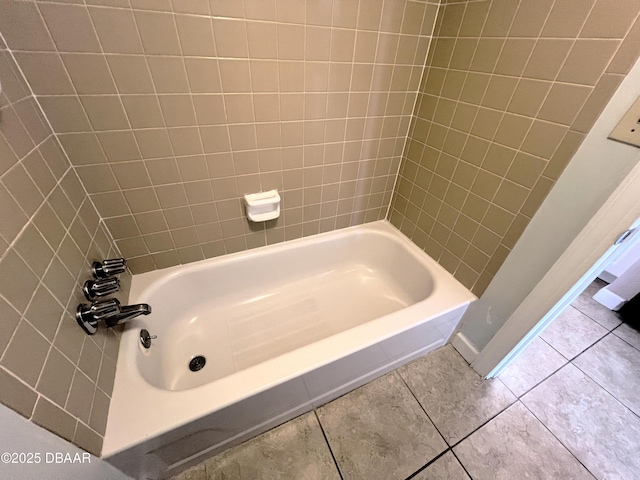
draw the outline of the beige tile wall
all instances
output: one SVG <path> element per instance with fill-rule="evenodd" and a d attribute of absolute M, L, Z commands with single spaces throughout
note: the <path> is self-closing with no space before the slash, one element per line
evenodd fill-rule
<path fill-rule="evenodd" d="M 72 320 L 90 261 L 115 254 L 118 246 L 138 272 L 183 263 L 383 218 L 387 212 L 402 152 L 403 158 L 389 219 L 477 294 L 481 294 L 636 58 L 640 33 L 637 2 L 608 0 L 516 0 L 423 2 L 407 0 L 210 0 L 99 0 L 48 2 L 0 0 L 0 76 L 3 88 L 0 100 L 0 402 L 95 454 L 101 447 L 117 357 L 118 335 L 111 331 L 87 338 Z M 283 197 L 283 216 L 277 221 L 257 226 L 248 224 L 242 215 L 241 194 L 278 187 Z M 436 39 L 429 49 L 433 23 Z"/>
<path fill-rule="evenodd" d="M 34 422 L 95 454 L 100 454 L 114 377 L 119 338 L 116 333 L 102 329 L 92 337 L 87 336 L 76 323 L 73 315 L 77 306 L 83 299 L 80 286 L 89 276 L 90 262 L 116 254 L 115 246 L 69 161 L 60 147 L 4 43 L 0 40 L 0 79 L 2 83 L 0 98 L 0 401 Z"/>
<path fill-rule="evenodd" d="M 174 265 L 384 218 L 387 213 L 436 16 L 437 3 L 406 0 L 225 0 L 24 2 L 3 0 L 0 27 L 77 172 L 114 238 L 136 273 Z M 280 189 L 284 207 L 280 218 L 267 224 L 249 224 L 244 217 L 241 195 L 275 188 Z"/>
<path fill-rule="evenodd" d="M 640 24 L 637 20 L 640 2 L 608 0 L 495 0 L 491 1 L 450 1 L 440 7 L 433 40 L 392 204 L 391 221 L 477 295 L 484 291 L 615 90 L 640 54 Z"/>

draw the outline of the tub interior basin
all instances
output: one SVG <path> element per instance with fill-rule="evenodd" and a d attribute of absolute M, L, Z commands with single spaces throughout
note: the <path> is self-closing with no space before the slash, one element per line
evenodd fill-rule
<path fill-rule="evenodd" d="M 138 363 L 142 376 L 154 386 L 168 390 L 182 390 L 200 386 L 404 308 L 428 297 L 433 287 L 432 278 L 419 261 L 390 238 L 372 231 L 337 241 L 296 246 L 264 255 L 263 252 L 232 258 L 171 276 L 151 289 L 145 301 L 153 306 L 153 313 L 144 320 L 151 334 L 157 336 L 149 350 L 143 349 Z M 202 367 L 193 371 L 192 366 Z"/>

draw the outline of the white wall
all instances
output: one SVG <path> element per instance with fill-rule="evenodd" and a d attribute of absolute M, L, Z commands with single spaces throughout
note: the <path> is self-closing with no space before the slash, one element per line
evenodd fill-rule
<path fill-rule="evenodd" d="M 640 159 L 640 149 L 607 139 L 609 133 L 640 94 L 640 61 L 638 61 L 621 85 L 585 140 L 532 220 L 481 298 L 470 306 L 462 320 L 461 333 L 478 352 L 483 349 L 499 329 L 536 285 L 605 201 Z"/>
<path fill-rule="evenodd" d="M 91 480 L 95 479 L 114 480 L 130 480 L 130 478 L 99 458 L 85 452 L 74 445 L 38 426 L 3 405 L 0 405 L 0 478 L 4 480 L 45 479 L 76 479 Z M 34 454 L 31 458 L 36 462 L 36 453 L 40 454 L 40 463 L 25 464 L 17 463 L 5 463 L 7 454 Z M 56 463 L 56 458 L 63 461 L 68 453 L 70 460 L 77 459 L 83 463 Z"/>

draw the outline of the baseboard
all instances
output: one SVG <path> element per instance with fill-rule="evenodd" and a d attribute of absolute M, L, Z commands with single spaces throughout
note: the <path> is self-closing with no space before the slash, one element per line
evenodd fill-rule
<path fill-rule="evenodd" d="M 592 298 L 607 308 L 611 310 L 618 310 L 626 301 L 625 299 L 612 292 L 606 287 L 599 290 Z"/>
<path fill-rule="evenodd" d="M 473 362 L 479 353 L 476 349 L 461 332 L 456 333 L 451 340 L 451 344 L 466 361 L 470 364 Z"/>

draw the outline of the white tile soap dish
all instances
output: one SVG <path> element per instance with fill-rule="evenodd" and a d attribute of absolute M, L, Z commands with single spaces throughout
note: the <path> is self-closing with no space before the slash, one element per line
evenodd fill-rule
<path fill-rule="evenodd" d="M 255 222 L 261 222 L 278 218 L 280 214 L 280 197 L 277 190 L 271 190 L 269 191 L 244 195 L 247 216 L 250 221 Z"/>

